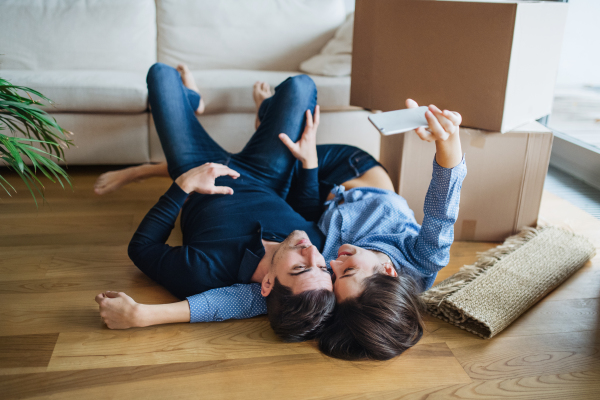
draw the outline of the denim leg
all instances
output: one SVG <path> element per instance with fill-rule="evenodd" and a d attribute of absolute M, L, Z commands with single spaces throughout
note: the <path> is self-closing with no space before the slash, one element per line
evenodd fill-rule
<path fill-rule="evenodd" d="M 161 63 L 156 63 L 150 69 L 147 76 L 147 80 L 151 110 L 156 128 L 166 157 L 170 176 L 173 180 L 190 169 L 208 162 L 217 162 L 227 164 L 230 154 L 220 147 L 207 133 L 198 121 L 194 112 L 197 108 L 200 100 L 199 95 L 183 86 L 180 75 L 176 69 Z"/>
<path fill-rule="evenodd" d="M 281 141 L 278 136 L 281 133 L 285 133 L 295 142 L 300 138 L 305 126 L 305 113 L 307 109 L 313 112 L 316 105 L 317 91 L 314 83 L 311 78 L 305 75 L 299 75 L 287 79 L 276 87 L 274 96 L 264 101 L 259 110 L 260 125 L 258 129 L 241 152 L 232 156 L 232 161 L 242 166 L 251 176 L 254 181 L 272 189 L 281 197 L 286 196 L 291 180 L 291 174 L 296 160 L 289 150 Z"/>
<path fill-rule="evenodd" d="M 200 102 L 201 97 L 199 93 L 195 92 L 195 91 L 184 86 L 184 87 L 190 106 L 194 111 L 198 109 Z"/>

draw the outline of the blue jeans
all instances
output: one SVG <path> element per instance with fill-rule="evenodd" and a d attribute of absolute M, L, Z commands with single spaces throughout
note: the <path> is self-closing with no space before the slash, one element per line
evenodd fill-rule
<path fill-rule="evenodd" d="M 241 174 L 240 182 L 272 189 L 278 196 L 285 198 L 301 165 L 277 136 L 283 131 L 295 142 L 301 137 L 305 124 L 305 113 L 307 109 L 313 111 L 317 102 L 317 90 L 311 78 L 303 74 L 288 78 L 275 88 L 275 94 L 261 103 L 258 113 L 261 124 L 242 151 L 236 154 L 228 153 L 212 139 L 198 121 L 194 112 L 199 107 L 200 95 L 184 86 L 176 69 L 161 63 L 156 63 L 150 69 L 147 76 L 149 100 L 154 121 L 167 161 L 169 174 L 173 180 L 189 170 L 207 162 L 213 162 L 227 165 Z M 318 149 L 319 161 L 319 179 L 321 187 L 325 190 L 324 199 L 331 187 L 358 176 L 379 163 L 367 153 L 355 147 L 342 145 L 319 145 Z M 228 180 L 226 185 L 231 186 L 232 181 Z"/>

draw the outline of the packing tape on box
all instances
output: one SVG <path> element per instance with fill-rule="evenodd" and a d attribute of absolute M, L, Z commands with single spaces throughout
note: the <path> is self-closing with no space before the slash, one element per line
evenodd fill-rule
<path fill-rule="evenodd" d="M 461 240 L 473 240 L 475 236 L 477 221 L 475 220 L 464 220 L 462 221 L 461 230 Z"/>
<path fill-rule="evenodd" d="M 469 131 L 470 138 L 471 136 L 470 145 L 472 147 L 482 149 L 485 147 L 486 138 L 485 134 L 480 132 L 480 131 L 475 130 L 471 129 Z"/>

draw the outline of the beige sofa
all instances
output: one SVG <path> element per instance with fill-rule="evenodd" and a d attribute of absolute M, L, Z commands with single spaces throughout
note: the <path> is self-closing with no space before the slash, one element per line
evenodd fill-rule
<path fill-rule="evenodd" d="M 145 78 L 148 68 L 157 61 L 174 66 L 186 62 L 194 74 L 206 103 L 206 113 L 199 118 L 210 134 L 228 151 L 238 152 L 252 134 L 255 108 L 251 93 L 252 84 L 257 80 L 264 80 L 275 86 L 288 76 L 297 74 L 300 63 L 320 51 L 351 11 L 343 0 L 11 0 L 0 0 L 0 76 L 16 84 L 31 87 L 53 99 L 57 104 L 49 111 L 65 129 L 73 131 L 76 147 L 65 152 L 68 164 L 134 164 L 164 159 L 149 111 Z M 318 101 L 323 111 L 319 137 L 319 143 L 344 143 L 358 146 L 379 157 L 379 136 L 366 119 L 369 112 L 349 106 L 350 77 L 312 76 L 318 88 Z"/>

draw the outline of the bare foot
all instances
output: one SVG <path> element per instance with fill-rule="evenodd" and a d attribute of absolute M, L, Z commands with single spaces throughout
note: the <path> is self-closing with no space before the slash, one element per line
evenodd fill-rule
<path fill-rule="evenodd" d="M 258 81 L 254 84 L 253 91 L 253 97 L 256 104 L 257 111 L 258 110 L 263 101 L 268 98 L 272 96 L 269 83 Z"/>
<path fill-rule="evenodd" d="M 184 86 L 198 93 L 199 93 L 199 89 L 192 74 L 186 64 L 181 64 L 177 66 L 178 73 L 180 73 L 182 81 Z M 199 106 L 195 112 L 198 116 L 204 112 L 205 106 L 203 98 L 201 98 Z"/>
<path fill-rule="evenodd" d="M 99 195 L 110 193 L 129 183 L 140 180 L 139 175 L 137 172 L 137 167 L 131 167 L 120 170 L 107 172 L 99 176 L 94 185 L 94 192 Z"/>
<path fill-rule="evenodd" d="M 255 122 L 255 127 L 257 130 L 260 123 L 258 116 L 258 110 L 264 100 L 272 96 L 269 83 L 258 81 L 254 84 L 253 91 L 253 96 L 256 106 L 257 110 L 257 114 Z"/>

